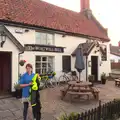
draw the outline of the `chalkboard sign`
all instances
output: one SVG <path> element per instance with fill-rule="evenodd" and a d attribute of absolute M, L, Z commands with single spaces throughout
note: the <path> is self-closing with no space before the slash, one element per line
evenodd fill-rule
<path fill-rule="evenodd" d="M 33 51 L 46 52 L 52 52 L 63 53 L 64 51 L 64 47 L 48 46 L 43 45 L 31 44 L 25 44 L 24 49 L 25 47 L 25 51 Z"/>

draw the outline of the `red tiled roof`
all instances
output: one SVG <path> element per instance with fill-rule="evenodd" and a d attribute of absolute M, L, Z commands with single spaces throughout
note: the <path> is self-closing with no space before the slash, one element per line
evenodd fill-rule
<path fill-rule="evenodd" d="M 81 34 L 98 38 L 102 38 L 105 41 L 109 41 L 109 39 L 105 32 L 101 31 L 97 25 L 92 19 L 88 19 L 83 13 L 79 13 L 75 12 L 62 8 L 58 7 L 48 3 L 38 0 L 0 0 L 0 20 L 5 21 L 7 21 L 25 24 L 42 27 L 58 30 L 65 32 L 72 33 Z"/>

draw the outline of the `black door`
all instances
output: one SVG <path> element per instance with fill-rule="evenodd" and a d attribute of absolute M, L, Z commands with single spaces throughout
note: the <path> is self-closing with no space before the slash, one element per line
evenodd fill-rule
<path fill-rule="evenodd" d="M 0 52 L 0 95 L 3 94 L 12 92 L 11 91 L 11 53 L 7 52 Z"/>
<path fill-rule="evenodd" d="M 62 70 L 65 71 L 70 72 L 71 70 L 71 56 L 62 56 Z"/>
<path fill-rule="evenodd" d="M 91 56 L 91 74 L 94 75 L 96 83 L 98 80 L 98 56 Z"/>

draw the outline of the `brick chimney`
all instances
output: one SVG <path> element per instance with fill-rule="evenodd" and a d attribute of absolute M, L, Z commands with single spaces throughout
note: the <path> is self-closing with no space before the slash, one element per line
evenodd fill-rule
<path fill-rule="evenodd" d="M 120 40 L 118 43 L 118 47 L 120 47 Z"/>
<path fill-rule="evenodd" d="M 87 10 L 90 9 L 90 0 L 81 0 L 81 11 Z"/>
<path fill-rule="evenodd" d="M 92 11 L 90 9 L 90 0 L 81 0 L 81 12 L 83 12 L 88 19 L 91 19 L 92 13 Z"/>

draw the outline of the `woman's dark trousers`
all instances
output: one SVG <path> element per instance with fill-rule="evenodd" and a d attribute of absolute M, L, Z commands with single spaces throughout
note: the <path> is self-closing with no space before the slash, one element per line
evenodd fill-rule
<path fill-rule="evenodd" d="M 37 105 L 32 107 L 33 115 L 34 118 L 36 118 L 36 120 L 41 120 L 41 104 L 39 100 L 37 101 Z M 23 114 L 24 120 L 27 120 L 27 116 L 29 103 L 28 102 L 24 102 L 24 109 Z"/>

